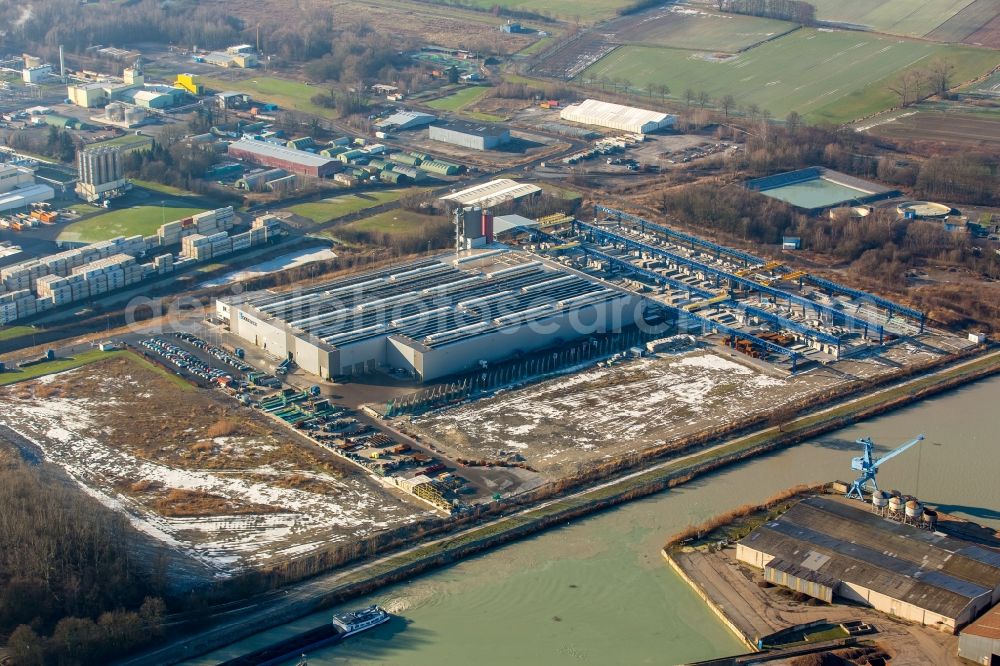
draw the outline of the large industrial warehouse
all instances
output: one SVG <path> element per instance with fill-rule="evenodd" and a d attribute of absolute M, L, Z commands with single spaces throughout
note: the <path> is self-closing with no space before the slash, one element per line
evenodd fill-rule
<path fill-rule="evenodd" d="M 289 172 L 302 175 L 316 177 L 330 177 L 342 168 L 342 163 L 335 159 L 262 141 L 244 139 L 229 144 L 228 153 L 232 157 L 263 166 L 283 169 Z"/>
<path fill-rule="evenodd" d="M 488 150 L 496 148 L 511 141 L 510 130 L 499 125 L 484 123 L 473 123 L 465 121 L 457 120 L 445 125 L 430 125 L 429 134 L 430 139 L 477 150 Z"/>
<path fill-rule="evenodd" d="M 482 362 L 492 362 L 603 331 L 614 330 L 633 324 L 642 306 L 641 297 L 567 271 L 557 264 L 529 260 L 525 255 L 504 249 L 491 249 L 470 255 L 433 258 L 314 285 L 304 290 L 283 293 L 259 292 L 218 300 L 217 313 L 235 334 L 281 359 L 288 358 L 306 371 L 324 378 L 371 373 L 380 367 L 405 370 L 425 381 L 480 367 Z"/>
<path fill-rule="evenodd" d="M 814 496 L 801 501 L 778 518 L 759 527 L 737 544 L 737 559 L 764 570 L 766 580 L 829 602 L 835 595 L 911 621 L 953 633 L 1000 600 L 1000 553 L 966 541 L 886 519 L 864 503 L 839 497 Z"/>
<path fill-rule="evenodd" d="M 611 103 L 593 99 L 588 99 L 578 104 L 568 106 L 559 113 L 561 119 L 573 122 L 640 134 L 652 133 L 658 130 L 674 127 L 676 117 L 669 114 Z"/>

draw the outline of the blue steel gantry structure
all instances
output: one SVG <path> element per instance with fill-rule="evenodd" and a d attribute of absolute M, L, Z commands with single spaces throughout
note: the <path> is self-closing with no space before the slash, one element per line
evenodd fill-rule
<path fill-rule="evenodd" d="M 767 260 L 745 252 L 717 244 L 690 234 L 677 231 L 626 212 L 600 205 L 594 205 L 595 220 L 602 214 L 612 217 L 619 222 L 627 221 L 638 226 L 643 234 L 648 230 L 657 232 L 676 244 L 714 255 L 717 260 L 724 256 L 741 261 L 744 266 L 767 264 Z M 869 302 L 887 311 L 889 320 L 894 315 L 908 317 L 919 322 L 919 331 L 923 332 L 925 325 L 925 314 L 913 308 L 908 307 L 870 293 L 848 287 L 807 273 L 801 280 L 833 293 L 837 293 Z"/>
<path fill-rule="evenodd" d="M 833 323 L 863 330 L 866 337 L 872 332 L 877 334 L 881 345 L 884 339 L 884 329 L 881 324 L 868 321 L 843 311 L 779 289 L 765 285 L 750 279 L 669 251 L 663 248 L 586 223 L 575 220 L 574 225 L 576 231 L 585 233 L 598 243 L 622 246 L 629 250 L 635 250 L 665 259 L 679 266 L 684 266 L 715 279 L 716 286 L 721 287 L 722 281 L 728 281 L 732 288 L 739 287 L 749 292 L 756 292 L 773 297 L 776 303 L 785 301 L 790 306 L 794 304 L 802 308 L 804 313 L 812 311 L 819 317 L 826 315 Z M 786 325 L 789 329 L 811 337 L 815 329 L 805 324 L 788 319 Z"/>
<path fill-rule="evenodd" d="M 655 302 L 656 306 L 675 315 L 678 327 L 688 332 L 697 329 L 703 332 L 718 332 L 749 341 L 766 351 L 789 358 L 793 373 L 802 356 L 799 352 L 758 337 L 745 331 L 731 327 L 695 313 L 660 302 Z M 594 258 L 607 263 L 611 267 L 630 272 L 658 283 L 663 284 L 701 296 L 715 296 L 715 293 L 662 275 L 596 249 L 585 245 L 574 248 Z M 563 239 L 536 228 L 519 227 L 520 230 L 544 241 L 558 245 L 563 244 Z M 837 344 L 839 353 L 839 340 L 829 335 L 830 344 Z M 760 310 L 764 314 L 772 317 L 772 313 Z M 810 333 L 825 334 L 809 329 Z M 751 310 L 758 310 L 750 306 L 746 306 Z"/>

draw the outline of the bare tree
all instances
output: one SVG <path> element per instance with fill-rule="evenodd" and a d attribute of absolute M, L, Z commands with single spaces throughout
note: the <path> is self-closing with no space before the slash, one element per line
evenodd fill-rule
<path fill-rule="evenodd" d="M 728 118 L 730 110 L 734 107 L 736 103 L 735 99 L 732 95 L 728 94 L 718 100 L 717 105 L 722 109 L 724 113 L 726 118 Z"/>
<path fill-rule="evenodd" d="M 929 65 L 926 75 L 932 93 L 942 97 L 946 97 L 951 87 L 951 80 L 955 70 L 955 66 L 953 62 L 949 60 L 936 60 Z"/>
<path fill-rule="evenodd" d="M 900 106 L 905 107 L 917 100 L 920 96 L 920 92 L 922 81 L 922 75 L 916 70 L 911 69 L 904 72 L 889 85 L 889 90 L 900 97 Z"/>
<path fill-rule="evenodd" d="M 698 103 L 701 108 L 705 108 L 711 102 L 710 97 L 707 92 L 703 91 L 698 93 L 697 98 Z"/>
<path fill-rule="evenodd" d="M 695 98 L 697 94 L 690 88 L 686 88 L 683 94 L 687 106 L 690 106 L 692 102 Z"/>

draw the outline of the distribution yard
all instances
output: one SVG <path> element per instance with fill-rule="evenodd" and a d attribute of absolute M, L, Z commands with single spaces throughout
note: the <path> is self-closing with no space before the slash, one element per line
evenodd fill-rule
<path fill-rule="evenodd" d="M 986 50 L 911 41 L 854 32 L 801 29 L 730 58 L 720 58 L 684 50 L 636 46 L 621 47 L 588 68 L 582 76 L 585 80 L 628 79 L 634 89 L 645 89 L 649 83 L 666 83 L 675 92 L 690 89 L 707 93 L 714 99 L 731 93 L 741 105 L 755 104 L 779 118 L 794 110 L 814 121 L 846 122 L 898 104 L 898 96 L 887 88 L 897 75 L 908 68 L 928 64 L 936 58 L 948 58 L 955 66 L 954 81 L 969 80 L 990 70 L 998 63 L 996 53 Z"/>
<path fill-rule="evenodd" d="M 90 242 L 97 242 L 120 236 L 147 235 L 155 234 L 158 228 L 165 222 L 170 222 L 202 212 L 204 208 L 190 206 L 190 201 L 174 199 L 165 199 L 161 208 L 160 202 L 149 205 L 138 205 L 123 209 L 106 212 L 68 225 L 58 236 L 59 241 Z"/>
<path fill-rule="evenodd" d="M 86 491 L 114 509 L 125 512 L 138 529 L 227 575 L 245 566 L 266 563 L 412 521 L 424 513 L 394 497 L 324 451 L 303 444 L 266 420 L 212 393 L 196 389 L 127 352 L 90 364 L 85 372 L 76 370 L 16 384 L 0 391 L 0 423 L 36 444 L 51 462 L 64 468 Z"/>
<path fill-rule="evenodd" d="M 697 50 L 707 50 L 733 53 L 795 29 L 795 25 L 784 21 L 740 15 L 714 12 L 683 5 L 670 5 L 649 13 L 617 19 L 606 26 L 611 41 L 624 43 Z"/>

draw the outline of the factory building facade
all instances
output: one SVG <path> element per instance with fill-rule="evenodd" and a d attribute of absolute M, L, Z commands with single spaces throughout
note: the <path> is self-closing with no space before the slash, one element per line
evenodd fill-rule
<path fill-rule="evenodd" d="M 324 378 L 371 373 L 379 367 L 402 369 L 425 381 L 471 370 L 490 363 L 603 331 L 618 330 L 633 323 L 645 304 L 641 297 L 570 272 L 505 249 L 489 250 L 426 260 L 357 275 L 287 293 L 259 292 L 218 300 L 217 314 L 237 336 L 281 359 L 290 359 L 306 371 Z"/>
<path fill-rule="evenodd" d="M 872 510 L 870 505 L 841 497 L 819 496 L 803 499 L 776 520 L 768 522 L 737 543 L 737 559 L 764 571 L 764 579 L 828 602 L 835 596 L 865 605 L 894 616 L 952 633 L 1000 601 L 1000 554 L 971 542 L 886 519 Z"/>
<path fill-rule="evenodd" d="M 429 130 L 429 138 L 435 140 L 477 150 L 487 150 L 494 149 L 511 141 L 510 133 L 508 129 L 498 125 L 482 123 L 473 123 L 465 121 L 453 121 L 446 125 L 430 125 Z"/>
<path fill-rule="evenodd" d="M 343 167 L 338 160 L 291 148 L 258 140 L 242 139 L 228 145 L 228 155 L 261 166 L 283 169 L 290 173 L 321 178 L 331 176 Z"/>

